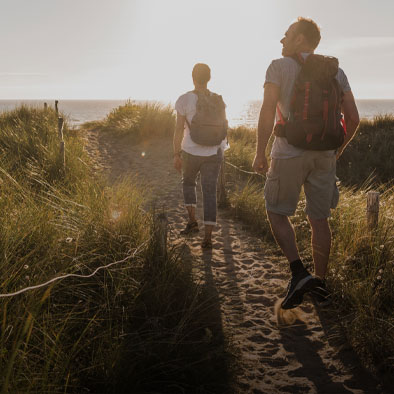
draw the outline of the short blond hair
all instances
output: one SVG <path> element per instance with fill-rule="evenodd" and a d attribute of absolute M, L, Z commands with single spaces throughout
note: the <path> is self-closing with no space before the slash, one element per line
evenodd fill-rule
<path fill-rule="evenodd" d="M 320 27 L 310 18 L 298 17 L 296 24 L 296 30 L 297 34 L 303 34 L 309 45 L 314 49 L 317 47 L 320 41 L 321 37 L 320 31 Z"/>

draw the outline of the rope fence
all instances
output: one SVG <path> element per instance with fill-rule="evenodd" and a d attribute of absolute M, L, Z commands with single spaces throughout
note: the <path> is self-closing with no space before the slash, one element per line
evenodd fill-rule
<path fill-rule="evenodd" d="M 227 165 L 231 167 L 240 173 L 245 174 L 249 176 L 257 176 L 262 179 L 265 180 L 265 175 L 259 174 L 255 172 L 245 170 L 224 159 L 223 158 L 221 169 L 219 174 L 217 192 L 217 196 L 219 207 L 224 207 L 228 206 L 228 200 L 227 196 L 226 183 L 225 166 Z"/>
<path fill-rule="evenodd" d="M 56 277 L 49 280 L 43 283 L 37 285 L 31 286 L 24 288 L 12 293 L 6 293 L 0 294 L 0 298 L 14 297 L 15 296 L 24 293 L 28 291 L 35 290 L 46 286 L 57 281 L 65 279 L 70 277 L 83 278 L 83 279 L 92 277 L 97 274 L 100 270 L 106 269 L 111 267 L 125 262 L 135 257 L 141 250 L 145 245 L 151 241 L 152 237 L 151 237 L 136 248 L 134 252 L 130 255 L 121 260 L 116 261 L 111 263 L 97 268 L 90 274 L 85 275 L 79 274 L 68 274 Z M 138 284 L 133 278 L 129 278 L 132 280 Z"/>
<path fill-rule="evenodd" d="M 228 165 L 232 167 L 242 173 L 244 173 L 250 175 L 258 176 L 264 179 L 265 179 L 265 175 L 254 172 L 244 170 L 241 168 L 227 161 L 224 161 L 225 165 Z"/>

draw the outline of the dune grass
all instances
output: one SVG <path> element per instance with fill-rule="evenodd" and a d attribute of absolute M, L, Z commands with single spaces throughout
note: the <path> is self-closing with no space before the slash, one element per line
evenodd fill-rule
<path fill-rule="evenodd" d="M 175 125 L 175 116 L 173 108 L 169 105 L 164 105 L 157 102 L 136 103 L 132 101 L 128 101 L 125 105 L 120 106 L 111 111 L 103 121 L 91 122 L 86 123 L 83 127 L 103 131 L 119 137 L 126 137 L 136 144 L 143 139 L 158 137 L 172 137 Z"/>
<path fill-rule="evenodd" d="M 357 135 L 349 145 L 339 160 L 337 174 L 344 183 L 348 185 L 362 185 L 371 176 L 374 182 L 380 184 L 393 182 L 394 166 L 394 161 L 391 154 L 394 150 L 394 115 L 380 115 L 371 120 L 362 120 L 359 127 Z"/>
<path fill-rule="evenodd" d="M 227 366 L 224 360 L 224 344 L 211 299 L 205 290 L 193 283 L 189 266 L 174 249 L 166 259 L 158 256 L 155 234 L 154 213 L 142 211 L 142 194 L 128 178 L 110 189 L 92 175 L 90 162 L 78 133 L 65 126 L 66 158 L 67 168 L 63 171 L 59 158 L 59 143 L 57 135 L 57 115 L 52 109 L 42 110 L 21 107 L 0 116 L 0 208 L 3 213 L 0 218 L 0 294 L 11 293 L 32 285 L 36 285 L 65 274 L 90 275 L 98 268 L 116 262 L 112 267 L 100 270 L 90 278 L 70 277 L 12 297 L 0 298 L 0 387 L 2 393 L 114 392 L 175 392 L 201 392 L 203 387 L 209 392 L 227 391 Z"/>
<path fill-rule="evenodd" d="M 355 186 L 340 185 L 340 203 L 330 219 L 333 235 L 333 242 L 328 275 L 328 283 L 334 294 L 334 303 L 332 308 L 350 343 L 360 356 L 362 361 L 370 370 L 390 383 L 394 381 L 394 315 L 392 307 L 394 303 L 394 188 L 388 183 L 377 186 L 381 181 L 392 182 L 394 172 L 390 158 L 390 151 L 394 146 L 394 118 L 389 116 L 377 117 L 372 121 L 363 121 L 360 126 L 360 131 L 338 163 L 338 170 L 342 183 Z M 253 176 L 249 177 L 227 166 L 226 173 L 229 183 L 234 185 L 228 196 L 233 210 L 237 216 L 249 224 L 268 241 L 272 238 L 266 217 L 263 193 L 263 181 Z M 255 149 L 255 133 L 249 129 L 239 128 L 229 133 L 231 148 L 226 156 L 227 160 L 246 170 L 250 171 Z M 292 222 L 295 228 L 301 256 L 309 266 L 311 261 L 310 230 L 304 210 L 306 200 L 302 198 Z M 372 188 L 380 190 L 381 206 L 378 229 L 369 232 L 366 221 L 366 192 Z M 345 171 L 348 160 L 355 161 L 351 172 Z M 375 178 L 371 180 L 370 171 L 374 172 Z M 243 183 L 236 180 L 243 176 Z"/>

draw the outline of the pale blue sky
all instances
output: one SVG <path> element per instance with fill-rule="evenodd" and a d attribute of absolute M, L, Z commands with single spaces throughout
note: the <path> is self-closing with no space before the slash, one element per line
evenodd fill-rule
<path fill-rule="evenodd" d="M 280 39 L 290 23 L 299 15 L 313 17 L 322 28 L 322 41 L 316 52 L 339 57 L 341 66 L 347 74 L 356 98 L 394 98 L 394 27 L 392 20 L 394 13 L 394 0 L 333 0 L 329 1 L 305 0 L 49 0 L 0 0 L 0 45 L 2 56 L 0 64 L 0 99 L 76 99 L 80 98 L 99 99 L 155 99 L 173 102 L 178 95 L 191 88 L 191 70 L 195 62 L 207 62 L 212 68 L 211 89 L 221 92 L 227 101 L 235 102 L 261 98 L 265 71 L 271 60 L 281 56 Z"/>

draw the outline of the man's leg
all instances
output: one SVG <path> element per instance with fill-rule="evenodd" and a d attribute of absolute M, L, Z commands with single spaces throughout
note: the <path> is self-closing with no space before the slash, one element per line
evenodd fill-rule
<path fill-rule="evenodd" d="M 294 230 L 287 216 L 278 214 L 268 211 L 267 210 L 267 214 L 271 227 L 271 229 L 276 241 L 282 250 L 289 263 L 300 259 L 298 249 L 296 243 L 296 238 Z"/>
<path fill-rule="evenodd" d="M 203 244 L 209 247 L 212 241 L 212 230 L 216 224 L 217 208 L 217 184 L 222 158 L 222 154 L 218 154 L 212 157 L 207 157 L 201 165 L 200 169 L 201 179 L 201 183 L 203 198 L 204 217 L 205 233 Z"/>
<path fill-rule="evenodd" d="M 296 243 L 296 236 L 292 225 L 288 217 L 293 215 L 296 210 L 303 182 L 303 157 L 296 157 L 288 159 L 278 159 L 272 158 L 266 181 L 264 188 L 264 193 L 266 209 L 272 232 L 279 246 L 290 263 L 295 260 L 299 260 L 299 255 Z"/>
<path fill-rule="evenodd" d="M 312 228 L 312 235 L 311 239 L 312 247 L 312 254 L 314 263 L 315 271 L 315 275 L 324 280 L 326 274 L 330 251 L 331 245 L 331 232 L 328 221 L 327 219 L 311 219 L 309 216 L 308 218 Z"/>
<path fill-rule="evenodd" d="M 314 283 L 312 275 L 305 269 L 300 258 L 296 243 L 296 238 L 294 230 L 287 216 L 267 211 L 267 213 L 271 226 L 272 232 L 277 242 L 290 264 L 290 268 L 292 275 L 291 279 L 289 281 L 286 294 L 281 305 L 283 309 L 291 309 L 301 304 L 303 300 L 303 295 L 312 288 Z"/>
<path fill-rule="evenodd" d="M 182 166 L 182 181 L 184 201 L 187 210 L 188 216 L 188 223 L 185 229 L 180 234 L 187 234 L 198 231 L 198 227 L 195 215 L 196 209 L 197 198 L 196 193 L 196 179 L 199 169 L 199 161 L 198 157 L 188 154 L 184 152 L 182 157 L 183 161 Z"/>
<path fill-rule="evenodd" d="M 311 294 L 317 304 L 321 306 L 327 306 L 331 304 L 332 298 L 330 293 L 327 288 L 325 280 L 331 245 L 331 232 L 328 221 L 327 219 L 312 219 L 308 216 L 312 229 L 311 244 L 312 242 L 312 253 L 314 264 L 316 280 L 315 281 L 315 287 L 311 290 Z"/>
<path fill-rule="evenodd" d="M 189 219 L 189 223 L 191 223 L 196 222 L 195 213 L 195 206 L 191 205 L 187 205 L 186 207 L 188 214 Z"/>
<path fill-rule="evenodd" d="M 338 201 L 338 190 L 336 186 L 336 156 L 331 152 L 310 153 L 313 157 L 313 168 L 309 173 L 304 186 L 306 198 L 306 212 L 312 228 L 312 235 L 311 239 L 312 247 L 312 253 L 314 264 L 316 278 L 315 282 L 316 286 L 311 293 L 316 302 L 322 306 L 329 305 L 332 299 L 331 295 L 326 286 L 325 280 L 331 245 L 331 232 L 327 218 L 329 217 L 331 208 L 335 208 Z"/>
<path fill-rule="evenodd" d="M 295 233 L 293 227 L 290 222 L 288 216 L 293 215 L 296 209 L 304 177 L 303 175 L 304 167 L 304 156 L 288 159 L 272 159 L 270 169 L 267 175 L 266 183 L 264 189 L 264 193 L 268 218 L 270 223 L 272 232 L 277 242 L 290 264 L 291 276 L 287 288 L 286 294 L 281 305 L 283 309 L 290 309 L 295 307 L 302 303 L 304 294 L 313 286 L 313 278 L 303 265 L 298 252 Z"/>
<path fill-rule="evenodd" d="M 214 226 L 212 225 L 205 224 L 204 228 L 205 230 L 204 240 L 206 240 L 211 241 L 212 237 L 212 233 Z"/>

